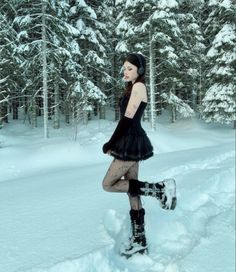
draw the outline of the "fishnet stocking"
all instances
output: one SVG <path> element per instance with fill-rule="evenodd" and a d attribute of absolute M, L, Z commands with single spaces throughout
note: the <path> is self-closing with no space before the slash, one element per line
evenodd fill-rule
<path fill-rule="evenodd" d="M 138 177 L 138 170 L 139 166 L 138 162 L 132 161 L 124 161 L 116 159 L 114 159 L 111 164 L 103 180 L 103 187 L 105 191 L 112 192 L 126 192 L 127 194 L 129 187 L 129 180 L 132 179 L 137 179 Z M 128 193 L 131 208 L 135 210 L 138 210 L 142 208 L 142 206 L 140 196 L 132 196 Z"/>

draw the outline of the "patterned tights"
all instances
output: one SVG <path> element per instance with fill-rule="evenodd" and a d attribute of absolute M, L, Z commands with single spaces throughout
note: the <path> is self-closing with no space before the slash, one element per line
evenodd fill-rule
<path fill-rule="evenodd" d="M 132 210 L 138 210 L 142 209 L 142 205 L 140 196 L 133 196 L 128 193 L 130 179 L 138 179 L 138 177 L 139 163 L 135 161 L 124 161 L 116 159 L 114 159 L 111 164 L 103 180 L 103 188 L 105 191 L 112 192 L 120 192 L 127 193 L 129 198 L 130 205 Z"/>

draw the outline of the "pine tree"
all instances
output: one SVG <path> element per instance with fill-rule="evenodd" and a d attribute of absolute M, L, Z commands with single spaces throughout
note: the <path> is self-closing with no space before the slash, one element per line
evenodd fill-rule
<path fill-rule="evenodd" d="M 158 113 L 161 114 L 162 108 L 167 107 L 169 104 L 172 114 L 172 122 L 174 122 L 176 118 L 176 110 L 178 110 L 181 115 L 184 111 L 186 117 L 186 110 L 182 111 L 181 108 L 186 109 L 191 109 L 188 106 L 189 100 L 187 102 L 184 94 L 188 88 L 184 89 L 186 80 L 184 76 L 187 70 L 186 57 L 186 50 L 190 49 L 185 40 L 185 36 L 180 27 L 181 23 L 181 19 L 186 18 L 186 15 L 180 14 L 180 5 L 175 1 L 167 2 L 169 1 L 159 1 L 150 9 L 149 7 L 149 17 L 147 21 L 143 23 L 142 27 L 139 29 L 143 32 L 149 32 L 149 48 L 153 48 L 149 52 L 150 60 L 154 60 L 155 65 L 150 65 L 150 70 L 154 70 L 155 77 L 154 79 L 150 78 L 150 86 L 154 85 L 155 90 L 155 105 L 156 103 Z M 193 110 L 188 111 L 190 117 L 193 113 Z M 176 101 L 182 100 L 181 104 Z M 151 87 L 151 93 L 154 92 Z M 174 100 L 173 97 L 177 97 Z"/>
<path fill-rule="evenodd" d="M 108 60 L 107 61 L 107 68 L 106 72 L 109 73 L 111 79 L 107 87 L 107 91 L 106 93 L 107 97 L 106 101 L 109 106 L 110 107 L 114 108 L 115 114 L 115 120 L 119 120 L 119 100 L 123 92 L 124 88 L 124 83 L 122 80 L 123 75 L 121 72 L 122 60 L 123 54 L 117 50 L 118 45 L 121 39 L 121 34 L 119 31 L 118 25 L 120 24 L 120 20 L 118 18 L 120 13 L 123 8 L 123 4 L 121 5 L 120 1 L 114 0 L 112 1 L 108 0 L 104 0 L 104 6 L 101 6 L 100 9 L 103 10 L 102 20 L 106 22 L 106 32 L 104 36 L 106 37 L 107 51 Z"/>
<path fill-rule="evenodd" d="M 200 41 L 198 37 L 198 41 L 197 46 L 198 50 L 194 50 L 194 52 L 198 51 L 198 55 L 196 56 L 197 62 L 198 60 L 197 67 L 198 65 L 197 72 L 198 70 L 197 82 L 198 80 L 196 91 L 195 109 L 198 110 L 199 115 L 201 118 L 201 115 L 202 101 L 205 94 L 206 87 L 208 82 L 208 78 L 207 80 L 206 75 L 208 72 L 208 62 L 206 58 L 207 50 L 208 46 L 209 48 L 209 44 L 208 37 L 204 35 L 206 34 L 205 30 L 207 26 L 206 22 L 209 16 L 210 11 L 208 6 L 206 2 L 207 0 L 202 0 L 193 3 L 195 7 L 193 12 L 194 16 L 194 17 L 197 21 L 197 25 L 198 23 L 200 34 L 201 32 Z M 203 39 L 201 39 L 202 36 Z"/>
<path fill-rule="evenodd" d="M 178 49 L 179 53 L 178 53 L 180 60 L 181 65 L 180 70 L 182 86 L 179 87 L 176 93 L 178 97 L 182 99 L 185 103 L 193 109 L 197 110 L 197 104 L 199 101 L 198 99 L 202 91 L 202 87 L 204 78 L 203 71 L 204 56 L 206 45 L 205 47 L 204 41 L 202 23 L 203 18 L 202 14 L 202 10 L 204 6 L 202 1 L 198 1 L 181 1 L 179 6 L 178 19 L 178 23 L 181 28 L 181 36 L 184 42 L 182 46 Z M 193 111 L 191 109 L 190 116 Z"/>
<path fill-rule="evenodd" d="M 66 1 L 62 1 L 58 3 L 52 0 L 46 2 L 43 0 L 41 2 L 33 1 L 30 3 L 27 1 L 21 1 L 16 7 L 18 16 L 14 20 L 14 24 L 17 31 L 19 44 L 15 53 L 22 59 L 21 67 L 25 70 L 21 72 L 25 82 L 25 93 L 28 105 L 27 110 L 33 127 L 37 126 L 36 117 L 41 114 L 41 110 L 44 110 L 45 137 L 48 137 L 47 126 L 48 117 L 51 117 L 50 111 L 53 106 L 58 107 L 58 103 L 54 106 L 54 89 L 60 89 L 55 84 L 61 85 L 66 83 L 61 68 L 66 60 L 70 59 L 69 45 L 71 37 L 77 33 L 66 21 L 69 7 Z"/>
<path fill-rule="evenodd" d="M 209 85 L 203 100 L 203 104 L 202 115 L 206 122 L 210 122 L 229 123 L 236 120 L 235 111 L 236 113 L 236 45 L 236 23 L 235 18 L 236 8 L 236 4 L 230 1 L 225 1 L 219 0 L 217 1 L 209 1 L 208 5 L 212 10 L 207 21 L 208 26 L 206 30 L 206 36 L 211 37 L 210 46 L 207 53 L 207 57 L 209 65 L 209 71 L 207 75 L 209 83 Z"/>
<path fill-rule="evenodd" d="M 7 77 L 3 78 L 0 78 L 0 130 L 3 126 L 3 122 L 8 122 L 7 115 L 8 114 L 7 110 L 6 103 L 8 100 L 8 96 L 5 95 L 5 91 L 3 90 L 4 86 L 4 84 L 7 80 Z M 3 63 L 1 60 L 0 65 L 4 64 Z M 0 68 L 0 75 L 2 70 Z"/>
<path fill-rule="evenodd" d="M 11 110 L 13 114 L 13 119 L 18 119 L 18 109 L 20 102 L 20 97 L 17 95 L 18 91 L 18 83 L 21 84 L 21 80 L 19 74 L 19 58 L 15 57 L 14 53 L 16 46 L 17 34 L 12 26 L 12 22 L 14 18 L 15 12 L 13 5 L 14 1 L 10 2 L 4 0 L 1 7 L 0 14 L 0 77 L 1 82 L 0 91 L 0 123 L 4 122 L 2 121 L 8 122 L 8 115 Z"/>
<path fill-rule="evenodd" d="M 204 120 L 226 123 L 235 120 L 235 16 L 235 4 L 229 0 L 168 1 L 164 0 L 104 0 L 100 1 L 94 0 L 33 1 L 1 0 L 0 21 L 0 122 L 7 121 L 10 112 L 16 120 L 20 108 L 25 110 L 25 118 L 28 117 L 32 127 L 37 126 L 37 116 L 44 115 L 45 135 L 52 119 L 54 128 L 59 128 L 62 113 L 67 123 L 73 122 L 76 136 L 77 124 L 81 120 L 87 123 L 90 117 L 99 114 L 100 119 L 105 117 L 104 109 L 106 94 L 108 104 L 113 108 L 118 109 L 118 100 L 124 88 L 121 69 L 123 56 L 130 52 L 138 52 L 143 54 L 147 61 L 147 84 L 149 96 L 149 119 L 153 128 L 155 128 L 156 118 L 164 108 L 170 110 L 173 122 L 179 116 L 191 116 L 199 104 L 202 108 L 202 113 Z M 120 116 L 116 110 L 116 120 Z"/>
<path fill-rule="evenodd" d="M 115 54 L 115 46 L 117 39 L 114 33 L 115 28 L 114 27 L 115 24 L 114 19 L 114 13 L 116 9 L 115 4 L 115 0 L 112 1 L 108 0 L 101 1 L 95 1 L 94 8 L 96 12 L 97 18 L 98 23 L 96 24 L 96 28 L 98 28 L 101 41 L 100 42 L 103 46 L 105 50 L 105 54 L 103 53 L 104 66 L 103 66 L 97 79 L 97 84 L 98 86 L 106 96 L 106 101 L 109 102 L 108 96 L 110 95 L 114 96 L 114 94 L 118 92 L 116 91 L 117 85 L 117 79 L 116 75 L 117 69 L 117 57 Z M 98 112 L 100 118 L 105 118 L 105 103 L 96 103 L 96 112 Z"/>
<path fill-rule="evenodd" d="M 72 26 L 77 29 L 78 33 L 79 33 L 74 42 L 80 48 L 80 54 L 77 54 L 74 59 L 79 65 L 79 67 L 72 62 L 69 68 L 74 70 L 74 85 L 71 89 L 69 99 L 72 103 L 74 110 L 74 120 L 76 126 L 79 119 L 83 119 L 84 124 L 88 122 L 89 114 L 93 113 L 95 103 L 104 104 L 106 97 L 101 89 L 102 85 L 101 82 L 106 82 L 108 77 L 107 73 L 103 72 L 106 64 L 106 58 L 107 60 L 106 51 L 104 45 L 106 40 L 101 33 L 101 29 L 105 29 L 105 24 L 98 21 L 96 11 L 92 6 L 96 6 L 96 2 L 87 4 L 84 0 L 72 2 L 70 6 L 70 12 L 69 21 Z"/>
<path fill-rule="evenodd" d="M 6 26 L 5 22 L 6 18 L 0 13 L 0 29 L 1 27 L 0 36 L 0 128 L 2 128 L 4 120 L 6 123 L 7 121 L 7 103 L 9 95 L 7 91 L 6 82 L 8 78 L 8 76 L 4 73 L 6 65 L 8 61 L 6 57 L 6 51 L 8 52 L 6 43 L 10 42 L 7 36 L 7 29 L 4 27 Z"/>

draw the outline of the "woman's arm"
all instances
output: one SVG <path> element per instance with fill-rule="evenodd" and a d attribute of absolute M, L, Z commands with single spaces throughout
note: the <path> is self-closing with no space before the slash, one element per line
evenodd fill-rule
<path fill-rule="evenodd" d="M 125 117 L 122 117 L 118 123 L 116 128 L 113 134 L 108 142 L 103 145 L 103 152 L 106 153 L 110 150 L 112 149 L 112 147 L 116 142 L 119 139 L 123 136 L 132 123 L 132 119 L 124 116 Z"/>
<path fill-rule="evenodd" d="M 144 84 L 140 82 L 138 82 L 133 85 L 130 98 L 125 112 L 124 116 L 132 119 L 134 116 L 139 106 L 142 101 L 147 102 L 147 97 L 146 88 Z"/>

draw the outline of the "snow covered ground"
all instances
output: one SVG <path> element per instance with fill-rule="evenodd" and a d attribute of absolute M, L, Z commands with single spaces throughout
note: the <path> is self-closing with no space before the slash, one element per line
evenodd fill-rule
<path fill-rule="evenodd" d="M 172 125 L 158 119 L 157 131 L 152 133 L 148 123 L 143 124 L 154 146 L 155 156 L 140 164 L 140 180 L 156 181 L 173 176 L 177 182 L 178 205 L 175 211 L 165 211 L 160 208 L 158 202 L 152 198 L 143 198 L 143 203 L 146 210 L 146 232 L 149 245 L 149 254 L 145 256 L 137 255 L 127 260 L 117 254 L 120 245 L 129 235 L 128 200 L 125 194 L 106 193 L 102 190 L 101 183 L 112 157 L 102 154 L 101 147 L 110 135 L 116 123 L 107 121 L 91 121 L 88 125 L 81 128 L 76 142 L 71 140 L 72 130 L 68 127 L 55 131 L 51 129 L 51 138 L 44 141 L 42 127 L 32 130 L 20 122 L 12 122 L 0 131 L 0 272 L 7 272 L 168 272 L 234 272 L 235 266 L 235 131 L 229 127 L 217 125 L 208 125 L 196 120 L 182 120 Z"/>

